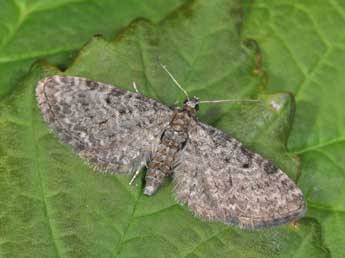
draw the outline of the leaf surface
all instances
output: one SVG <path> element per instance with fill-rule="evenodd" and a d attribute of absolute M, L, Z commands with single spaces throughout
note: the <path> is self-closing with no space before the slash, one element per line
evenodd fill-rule
<path fill-rule="evenodd" d="M 183 2 L 183 0 L 170 0 L 160 1 L 148 0 L 144 2 L 139 0 L 93 0 L 89 1 L 81 0 L 6 0 L 0 2 L 0 97 L 9 93 L 27 72 L 31 64 L 38 59 L 47 58 L 54 63 L 65 67 L 76 54 L 78 49 L 94 34 L 102 34 L 109 38 L 115 35 L 121 27 L 129 23 L 134 17 L 146 17 L 156 21 L 160 20 L 165 14 Z"/>
<path fill-rule="evenodd" d="M 0 255 L 18 257 L 186 257 L 260 257 L 329 257 L 329 253 L 323 242 L 320 223 L 317 219 L 308 217 L 301 220 L 295 225 L 283 226 L 265 230 L 249 232 L 214 222 L 204 222 L 194 217 L 187 208 L 178 204 L 172 196 L 172 183 L 165 186 L 152 198 L 142 195 L 143 181 L 138 179 L 135 186 L 128 186 L 129 178 L 96 173 L 89 167 L 67 146 L 59 143 L 56 137 L 49 132 L 36 103 L 34 92 L 38 80 L 46 76 L 62 72 L 49 65 L 37 63 L 23 83 L 0 103 L 0 203 Z M 239 34 L 240 8 L 236 1 L 224 0 L 209 1 L 191 1 L 175 11 L 159 23 L 154 23 L 141 19 L 132 23 L 110 42 L 100 37 L 93 38 L 82 50 L 64 74 L 87 77 L 131 90 L 132 81 L 136 82 L 141 93 L 169 105 L 183 102 L 184 96 L 159 66 L 158 61 L 164 63 L 191 95 L 196 95 L 202 99 L 259 98 L 261 103 L 214 104 L 201 106 L 199 119 L 234 135 L 249 146 L 273 160 L 293 178 L 298 177 L 299 163 L 294 155 L 287 152 L 285 146 L 290 130 L 295 108 L 293 97 L 286 93 L 268 94 L 265 89 L 264 78 L 257 46 L 254 41 L 244 41 Z"/>
<path fill-rule="evenodd" d="M 270 73 L 269 89 L 276 91 L 291 91 L 296 97 L 297 107 L 295 120 L 291 136 L 288 143 L 291 153 L 298 154 L 301 158 L 302 168 L 299 182 L 307 198 L 309 210 L 307 216 L 316 220 L 321 224 L 322 236 L 330 251 L 331 257 L 345 257 L 345 226 L 345 164 L 345 118 L 344 114 L 345 104 L 343 97 L 345 93 L 345 79 L 343 71 L 345 56 L 345 40 L 344 36 L 345 14 L 345 6 L 343 1 L 332 0 L 322 1 L 301 1 L 280 0 L 269 2 L 263 1 L 246 1 L 247 16 L 245 30 L 245 36 L 256 38 L 262 47 L 265 65 Z"/>

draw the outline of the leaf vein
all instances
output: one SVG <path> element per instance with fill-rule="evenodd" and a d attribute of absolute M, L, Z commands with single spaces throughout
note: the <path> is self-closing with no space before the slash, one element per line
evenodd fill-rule
<path fill-rule="evenodd" d="M 333 140 L 323 143 L 315 145 L 310 146 L 303 149 L 292 151 L 293 154 L 302 154 L 308 152 L 315 151 L 319 149 L 329 147 L 330 145 L 337 144 L 345 142 L 345 138 L 339 138 L 341 139 L 337 139 Z"/>
<path fill-rule="evenodd" d="M 273 24 L 271 24 L 271 29 L 275 36 L 277 40 L 281 42 L 281 43 L 285 48 L 287 51 L 287 52 L 296 66 L 300 70 L 304 77 L 306 76 L 306 71 L 300 66 L 299 62 L 294 55 L 286 42 L 277 32 Z"/>
<path fill-rule="evenodd" d="M 330 0 L 329 2 L 334 8 L 342 17 L 345 21 L 345 12 L 341 7 L 338 2 L 334 0 Z"/>
<path fill-rule="evenodd" d="M 193 250 L 184 256 L 182 257 L 185 258 L 186 258 L 192 254 L 195 254 L 196 256 L 195 252 L 198 248 L 207 242 L 215 238 L 219 238 L 217 237 L 222 233 L 227 232 L 225 231 L 230 231 L 233 229 L 229 228 L 225 228 L 225 229 L 218 232 L 214 234 L 202 241 L 193 248 Z"/>
<path fill-rule="evenodd" d="M 39 52 L 41 51 L 33 52 L 29 53 L 31 54 L 26 54 L 10 57 L 5 57 L 7 56 L 1 57 L 0 58 L 0 64 L 3 63 L 5 63 L 16 62 L 31 59 L 35 59 L 44 56 L 48 56 L 62 53 L 66 52 L 70 52 L 75 50 L 78 49 L 79 46 L 74 46 L 76 47 L 67 48 L 63 48 L 51 49 L 47 51 L 45 51 Z"/>
<path fill-rule="evenodd" d="M 154 212 L 142 215 L 136 216 L 134 217 L 137 218 L 143 218 L 149 216 L 156 215 L 167 210 L 169 210 L 176 207 L 180 207 L 180 205 L 178 204 L 173 204 L 173 205 L 166 207 Z"/>

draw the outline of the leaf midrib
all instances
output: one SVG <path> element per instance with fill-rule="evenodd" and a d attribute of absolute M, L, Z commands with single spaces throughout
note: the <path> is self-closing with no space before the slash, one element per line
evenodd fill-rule
<path fill-rule="evenodd" d="M 114 250 L 112 253 L 117 257 L 120 255 L 123 249 L 125 241 L 126 236 L 129 229 L 135 218 L 135 213 L 139 202 L 142 196 L 142 190 L 137 196 L 137 198 L 135 199 L 132 212 L 128 220 L 128 223 L 124 231 L 119 240 L 115 246 Z"/>
<path fill-rule="evenodd" d="M 29 115 L 31 119 L 31 126 L 28 128 L 29 130 L 28 134 L 31 136 L 29 142 L 31 139 L 32 152 L 33 168 L 38 176 L 39 182 L 39 186 L 43 204 L 44 214 L 47 220 L 49 228 L 49 234 L 51 237 L 55 252 L 58 257 L 63 257 L 61 250 L 60 252 L 61 247 L 59 247 L 58 239 L 55 227 L 52 222 L 51 217 L 51 212 L 48 201 L 46 188 L 40 166 L 40 161 L 39 157 L 40 157 L 39 143 L 35 132 L 37 131 L 35 127 L 36 124 L 34 120 L 34 116 L 33 116 L 36 103 L 35 97 L 30 94 L 27 94 L 30 99 L 28 102 L 30 107 L 29 110 Z"/>

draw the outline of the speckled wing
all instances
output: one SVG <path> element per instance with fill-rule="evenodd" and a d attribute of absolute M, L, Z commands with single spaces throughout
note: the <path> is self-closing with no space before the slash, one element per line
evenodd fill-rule
<path fill-rule="evenodd" d="M 72 145 L 75 151 L 79 153 L 81 157 L 85 158 L 92 164 L 104 171 L 129 174 L 144 166 L 149 158 L 150 154 L 159 141 L 160 135 L 171 119 L 172 113 L 171 109 L 156 101 L 139 94 L 120 89 L 114 86 L 78 77 L 64 76 L 51 76 L 40 81 L 36 90 L 37 99 L 45 120 L 58 136 L 62 142 Z"/>
<path fill-rule="evenodd" d="M 249 229 L 273 226 L 289 222 L 300 217 L 305 213 L 306 207 L 302 192 L 291 179 L 270 161 L 244 147 L 239 141 L 212 127 L 195 121 L 189 133 L 189 140 L 181 157 L 180 164 L 175 170 L 174 178 L 176 199 L 190 207 L 194 214 L 206 220 L 215 220 Z"/>

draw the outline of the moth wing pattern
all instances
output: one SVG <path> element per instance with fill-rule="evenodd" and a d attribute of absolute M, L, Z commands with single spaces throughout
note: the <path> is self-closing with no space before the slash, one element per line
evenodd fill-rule
<path fill-rule="evenodd" d="M 131 174 L 145 165 L 158 142 L 162 131 L 170 121 L 173 111 L 166 106 L 141 94 L 128 91 L 113 86 L 79 77 L 55 75 L 41 80 L 36 89 L 36 97 L 45 120 L 57 135 L 62 142 L 72 145 L 73 149 L 97 168 L 104 171 L 126 174 Z"/>
<path fill-rule="evenodd" d="M 260 155 L 247 149 L 237 140 L 217 129 L 207 125 L 194 121 L 189 133 L 189 141 L 186 146 L 179 165 L 175 170 L 174 179 L 174 188 L 176 199 L 185 204 L 192 210 L 194 214 L 206 220 L 215 220 L 230 224 L 238 225 L 242 228 L 252 229 L 273 226 L 289 222 L 301 217 L 305 213 L 306 207 L 302 192 L 290 178 L 270 161 L 265 159 Z"/>

